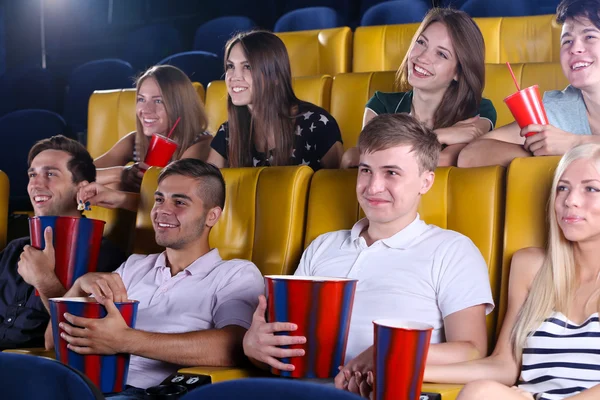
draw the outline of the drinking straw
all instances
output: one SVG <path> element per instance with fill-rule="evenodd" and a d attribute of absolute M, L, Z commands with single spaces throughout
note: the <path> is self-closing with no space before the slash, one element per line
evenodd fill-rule
<path fill-rule="evenodd" d="M 520 88 L 513 71 L 511 67 L 509 62 L 506 62 L 506 64 L 508 68 L 514 82 L 517 88 L 517 91 L 520 91 Z"/>
<path fill-rule="evenodd" d="M 168 137 L 169 139 L 172 134 L 174 130 L 178 124 L 180 120 L 181 117 L 178 117 L 170 131 L 167 136 L 167 139 Z"/>

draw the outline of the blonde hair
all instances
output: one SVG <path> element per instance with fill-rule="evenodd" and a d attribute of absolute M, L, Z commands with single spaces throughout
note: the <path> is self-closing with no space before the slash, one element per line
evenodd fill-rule
<path fill-rule="evenodd" d="M 588 159 L 594 162 L 596 169 L 600 172 L 600 144 L 584 144 L 573 148 L 562 157 L 555 171 L 548 204 L 549 234 L 546 255 L 542 265 L 533 281 L 527 297 L 518 315 L 516 323 L 511 333 L 511 342 L 515 359 L 520 359 L 523 347 L 529 335 L 554 311 L 561 312 L 566 315 L 572 300 L 571 294 L 576 287 L 576 269 L 573 250 L 573 242 L 566 239 L 558 224 L 555 208 L 558 183 L 565 171 L 575 160 Z"/>
<path fill-rule="evenodd" d="M 185 151 L 194 143 L 196 136 L 204 132 L 207 126 L 207 117 L 202 104 L 192 83 L 185 73 L 171 65 L 152 66 L 136 80 L 136 98 L 139 94 L 139 90 L 143 82 L 149 78 L 154 78 L 159 87 L 164 103 L 168 119 L 168 129 L 170 130 L 177 118 L 181 118 L 171 137 L 179 145 L 173 156 L 173 160 L 179 160 Z M 143 133 L 143 127 L 139 119 L 136 115 L 136 151 L 142 161 L 145 157 L 149 143 L 148 139 Z"/>

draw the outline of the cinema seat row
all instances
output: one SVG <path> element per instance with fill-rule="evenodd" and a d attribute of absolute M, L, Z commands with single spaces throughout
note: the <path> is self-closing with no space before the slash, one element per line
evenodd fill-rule
<path fill-rule="evenodd" d="M 340 127 L 345 148 L 355 146 L 361 129 L 364 106 L 376 90 L 385 91 L 394 91 L 395 71 L 383 72 L 343 73 L 332 77 L 328 75 L 320 75 L 309 77 L 297 77 L 293 79 L 294 90 L 299 98 L 322 107 L 330 112 L 337 121 Z M 93 157 L 98 157 L 112 147 L 119 139 L 135 129 L 135 89 L 121 89 L 108 91 L 97 91 L 90 97 L 88 117 L 88 149 Z M 512 65 L 515 75 L 521 87 L 525 87 L 538 84 L 541 92 L 557 89 L 563 89 L 568 83 L 558 63 L 529 63 Z M 513 122 L 513 118 L 503 101 L 504 98 L 515 91 L 514 84 L 506 67 L 499 64 L 487 64 L 484 97 L 491 99 L 498 113 L 497 127 Z M 200 84 L 194 83 L 200 99 L 204 102 L 209 119 L 209 131 L 214 135 L 221 123 L 227 121 L 227 91 L 224 81 L 212 81 L 205 90 Z"/>
<path fill-rule="evenodd" d="M 223 215 L 211 233 L 210 245 L 219 248 L 223 258 L 244 258 L 252 260 L 264 274 L 292 274 L 298 263 L 303 249 L 320 234 L 335 230 L 350 228 L 362 215 L 355 196 L 356 170 L 322 170 L 315 173 L 307 166 L 286 167 L 223 169 L 227 190 L 227 201 Z M 532 246 L 543 246 L 546 239 L 546 205 L 553 171 L 558 161 L 558 157 L 539 157 L 514 160 L 507 170 L 499 166 L 467 169 L 452 167 L 437 168 L 435 183 L 431 191 L 424 196 L 419 211 L 426 222 L 463 233 L 472 239 L 481 252 L 489 268 L 489 278 L 497 309 L 486 318 L 491 351 L 505 313 L 510 259 L 517 249 Z M 140 206 L 134 218 L 112 221 L 116 230 L 131 232 L 131 246 L 135 253 L 150 253 L 162 250 L 154 243 L 150 213 L 159 170 L 153 167 L 145 175 L 142 186 Z M 256 375 L 257 371 L 228 368 L 205 368 L 201 366 L 179 370 L 185 374 L 208 375 L 213 382 Z M 460 385 L 434 385 L 426 384 L 422 390 L 441 393 L 444 400 L 454 399 L 460 389 Z M 6 201 L 7 191 L 0 185 L 0 206 Z M 103 211 L 96 206 L 88 216 L 97 218 Z M 24 349 L 17 352 L 40 354 L 39 350 Z"/>
<path fill-rule="evenodd" d="M 345 27 L 317 30 L 277 33 L 287 47 L 291 62 L 293 76 L 308 76 L 326 74 L 333 75 L 349 72 L 367 72 L 396 70 L 409 47 L 413 36 L 419 25 L 418 23 L 359 27 L 353 32 L 349 27 Z M 485 63 L 522 63 L 555 62 L 559 61 L 561 27 L 554 23 L 554 15 L 538 15 L 540 16 L 474 18 L 482 32 L 486 44 Z"/>

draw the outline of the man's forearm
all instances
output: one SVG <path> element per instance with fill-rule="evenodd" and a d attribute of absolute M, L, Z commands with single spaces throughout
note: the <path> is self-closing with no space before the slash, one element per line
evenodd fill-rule
<path fill-rule="evenodd" d="M 428 352 L 427 363 L 429 365 L 433 365 L 457 363 L 477 359 L 484 357 L 486 354 L 476 347 L 473 343 L 467 342 L 447 342 L 445 343 L 431 344 Z"/>
<path fill-rule="evenodd" d="M 122 339 L 121 352 L 145 357 L 184 366 L 236 366 L 242 363 L 243 358 L 242 342 L 246 329 L 235 325 L 230 325 L 220 329 L 214 329 L 182 333 L 156 333 L 130 329 Z"/>
<path fill-rule="evenodd" d="M 55 277 L 45 280 L 43 284 L 39 285 L 36 289 L 38 290 L 41 299 L 47 311 L 50 312 L 49 307 L 49 298 L 60 297 L 65 296 L 66 290 L 55 275 L 53 276 Z"/>

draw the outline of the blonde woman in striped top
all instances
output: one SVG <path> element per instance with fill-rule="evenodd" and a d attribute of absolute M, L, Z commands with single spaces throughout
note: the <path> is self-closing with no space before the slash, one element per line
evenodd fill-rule
<path fill-rule="evenodd" d="M 487 399 L 491 400 L 532 399 L 552 400 L 569 398 L 575 400 L 600 399 L 600 325 L 598 317 L 600 306 L 600 144 L 585 144 L 574 148 L 564 155 L 555 172 L 549 204 L 549 236 L 547 249 L 531 248 L 520 250 L 513 256 L 510 273 L 508 309 L 497 345 L 492 355 L 484 359 L 446 366 L 428 366 L 424 375 L 427 381 L 451 383 L 468 383 L 459 395 L 459 399 Z"/>

